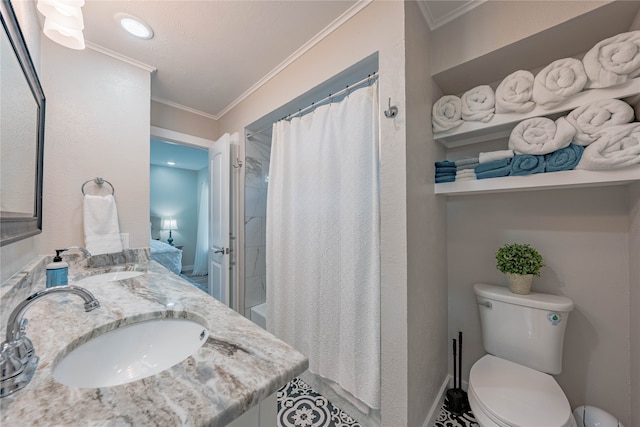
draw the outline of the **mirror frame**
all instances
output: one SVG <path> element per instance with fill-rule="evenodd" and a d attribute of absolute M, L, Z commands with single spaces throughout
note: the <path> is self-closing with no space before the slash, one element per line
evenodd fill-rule
<path fill-rule="evenodd" d="M 6 212 L 0 212 L 0 247 L 32 236 L 42 232 L 42 202 L 44 135 L 45 119 L 45 96 L 18 21 L 12 6 L 10 0 L 0 0 L 0 18 L 3 28 L 6 33 L 29 86 L 33 94 L 37 111 L 37 121 L 36 150 L 36 168 L 34 177 L 35 193 L 33 215 L 28 215 L 24 213 Z"/>

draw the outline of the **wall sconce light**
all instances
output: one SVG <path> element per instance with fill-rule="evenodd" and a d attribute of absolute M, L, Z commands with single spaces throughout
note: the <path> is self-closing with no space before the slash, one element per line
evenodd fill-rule
<path fill-rule="evenodd" d="M 170 244 L 169 245 L 173 246 L 172 230 L 176 230 L 178 229 L 177 222 L 175 219 L 165 219 L 163 220 L 162 229 L 165 230 L 169 230 L 169 237 L 166 241 Z"/>
<path fill-rule="evenodd" d="M 85 48 L 85 45 L 82 31 L 84 27 L 83 17 L 81 8 L 84 4 L 84 0 L 38 0 L 37 8 L 45 17 L 43 32 L 48 38 L 61 45 L 72 49 L 81 50 Z"/>

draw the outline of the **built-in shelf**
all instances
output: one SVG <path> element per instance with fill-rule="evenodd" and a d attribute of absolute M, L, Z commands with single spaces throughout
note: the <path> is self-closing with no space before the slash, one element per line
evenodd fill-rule
<path fill-rule="evenodd" d="M 550 172 L 525 176 L 512 176 L 475 180 L 468 180 L 446 183 L 435 184 L 435 194 L 452 195 L 461 195 L 482 193 L 527 191 L 532 190 L 552 189 L 618 185 L 640 180 L 640 165 L 622 169 L 602 171 L 575 170 L 555 172 Z"/>
<path fill-rule="evenodd" d="M 461 146 L 508 137 L 515 126 L 520 122 L 528 118 L 546 116 L 557 116 L 581 106 L 600 99 L 615 98 L 626 98 L 634 96 L 640 93 L 640 76 L 623 84 L 607 88 L 586 90 L 573 95 L 566 100 L 550 109 L 545 109 L 538 106 L 529 113 L 521 114 L 495 114 L 491 120 L 486 123 L 469 121 L 450 131 L 434 133 L 434 139 L 448 148 Z"/>

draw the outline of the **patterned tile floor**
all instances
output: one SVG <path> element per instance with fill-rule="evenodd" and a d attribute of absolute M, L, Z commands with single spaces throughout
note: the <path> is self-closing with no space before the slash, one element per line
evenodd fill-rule
<path fill-rule="evenodd" d="M 447 408 L 447 401 L 445 401 L 440 410 L 435 422 L 435 427 L 480 427 L 476 420 L 468 406 L 462 414 L 458 415 L 449 411 Z"/>
<path fill-rule="evenodd" d="M 280 389 L 277 395 L 278 404 L 277 427 L 365 427 L 324 397 L 315 391 L 300 379 L 296 378 Z M 436 419 L 434 427 L 480 427 L 469 409 L 459 416 L 447 410 L 447 401 L 442 407 Z"/>
<path fill-rule="evenodd" d="M 278 408 L 277 421 L 277 427 L 364 427 L 350 416 L 339 408 L 335 406 L 327 399 L 315 391 L 308 385 L 301 380 L 296 378 L 280 389 L 277 393 Z"/>

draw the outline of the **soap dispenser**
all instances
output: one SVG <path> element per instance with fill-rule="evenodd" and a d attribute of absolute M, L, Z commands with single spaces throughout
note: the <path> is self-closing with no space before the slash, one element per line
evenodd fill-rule
<path fill-rule="evenodd" d="M 57 286 L 63 286 L 68 284 L 68 264 L 62 260 L 59 254 L 65 250 L 56 250 L 56 255 L 51 263 L 47 264 L 46 269 L 46 288 L 49 288 Z"/>

